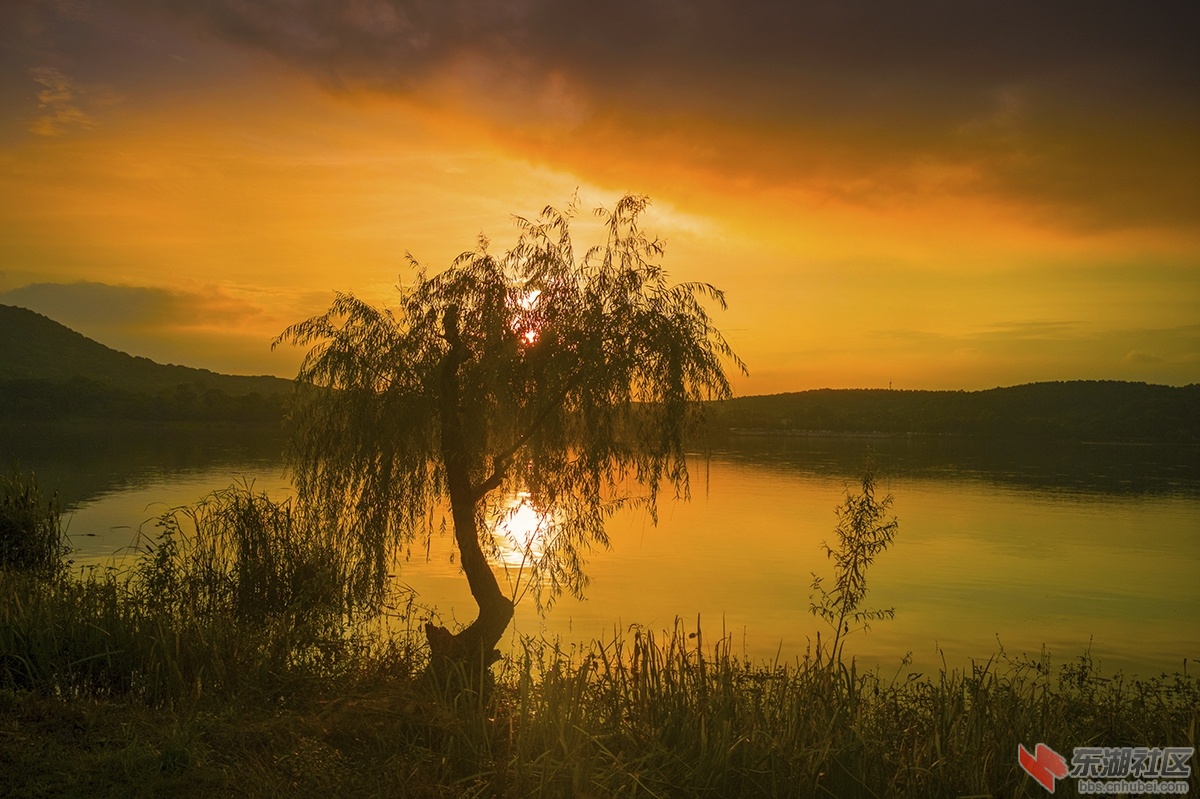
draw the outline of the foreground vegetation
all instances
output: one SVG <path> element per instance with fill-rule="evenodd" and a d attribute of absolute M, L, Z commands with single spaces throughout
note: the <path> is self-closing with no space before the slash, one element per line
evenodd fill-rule
<path fill-rule="evenodd" d="M 690 625 L 663 632 L 632 628 L 622 638 L 581 649 L 525 640 L 498 664 L 493 682 L 475 686 L 457 674 L 430 677 L 413 607 L 388 607 L 395 599 L 365 591 L 334 541 L 323 539 L 297 510 L 241 487 L 221 492 L 199 506 L 165 516 L 132 571 L 67 573 L 25 553 L 0 569 L 0 796 L 202 796 L 983 796 L 1046 795 L 1016 764 L 1016 745 L 1043 742 L 1063 752 L 1077 745 L 1196 745 L 1200 682 L 1187 674 L 1139 680 L 1101 677 L 1087 656 L 1055 669 L 1048 663 L 996 656 L 965 671 L 946 669 L 930 678 L 859 672 L 852 661 L 818 646 L 808 657 L 789 663 L 752 663 Z M 27 482 L 13 480 L 0 507 L 0 536 L 30 525 L 58 525 L 56 508 Z M 62 555 L 53 535 L 42 535 L 47 547 Z"/>

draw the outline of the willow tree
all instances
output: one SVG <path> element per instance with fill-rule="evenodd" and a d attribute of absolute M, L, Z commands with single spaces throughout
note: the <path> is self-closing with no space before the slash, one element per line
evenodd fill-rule
<path fill-rule="evenodd" d="M 502 257 L 491 254 L 485 239 L 442 272 L 430 275 L 414 261 L 415 279 L 399 288 L 399 305 L 381 309 L 347 294 L 338 294 L 328 312 L 288 328 L 278 339 L 310 348 L 299 370 L 297 400 L 290 415 L 289 459 L 300 498 L 344 521 L 374 580 L 382 579 L 391 549 L 428 529 L 431 508 L 448 501 L 460 563 L 480 612 L 474 622 L 457 633 L 429 624 L 426 628 L 433 657 L 495 661 L 497 645 L 515 610 L 487 557 L 494 543 L 492 528 L 509 499 L 520 491 L 543 517 L 535 559 L 529 564 L 550 596 L 583 591 L 583 554 L 595 544 L 607 545 L 603 521 L 619 502 L 638 501 L 653 509 L 663 488 L 687 496 L 686 439 L 700 418 L 700 401 L 732 396 L 725 363 L 745 369 L 709 316 L 705 300 L 725 308 L 723 293 L 707 283 L 672 284 L 660 265 L 663 243 L 642 233 L 637 221 L 649 202 L 642 196 L 625 196 L 612 211 L 599 210 L 605 239 L 578 257 L 569 232 L 573 213 L 547 208 L 537 220 L 517 219 L 518 243 Z"/>

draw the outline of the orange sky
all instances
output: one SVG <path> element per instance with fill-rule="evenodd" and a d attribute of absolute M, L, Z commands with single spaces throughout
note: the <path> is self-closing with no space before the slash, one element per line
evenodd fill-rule
<path fill-rule="evenodd" d="M 1200 381 L 1200 67 L 1189 42 L 1194 9 L 1084 3 L 1048 10 L 1035 3 L 922 4 L 743 3 L 736 16 L 716 2 L 614 3 L 602 13 L 534 0 L 491 5 L 365 0 L 334 4 L 202 0 L 178 5 L 122 0 L 17 0 L 0 9 L 0 303 L 27 306 L 130 353 L 225 371 L 292 375 L 299 353 L 269 351 L 269 340 L 288 324 L 324 309 L 336 289 L 387 302 L 408 251 L 433 269 L 445 265 L 483 231 L 500 249 L 513 239 L 511 216 L 567 203 L 577 190 L 584 206 L 609 205 L 628 190 L 654 198 L 648 226 L 668 240 L 665 265 L 675 278 L 707 280 L 726 290 L 731 308 L 718 318 L 751 374 L 736 384 L 740 394 L 825 387 L 977 388 L 1053 379 L 1124 379 L 1176 384 Z M 576 238 L 591 243 L 585 218 Z"/>

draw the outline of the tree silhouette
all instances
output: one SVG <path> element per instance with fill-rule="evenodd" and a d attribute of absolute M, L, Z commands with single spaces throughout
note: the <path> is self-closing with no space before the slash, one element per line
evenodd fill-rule
<path fill-rule="evenodd" d="M 827 653 L 829 666 L 841 663 L 845 637 L 856 630 L 868 630 L 870 622 L 894 618 L 895 608 L 862 610 L 861 605 L 867 593 L 866 573 L 876 557 L 890 546 L 898 530 L 899 522 L 890 512 L 893 502 L 891 493 L 880 500 L 876 498 L 875 461 L 869 453 L 861 480 L 861 492 L 853 493 L 847 488 L 843 502 L 836 510 L 838 543 L 835 548 L 824 542 L 822 548 L 828 558 L 835 562 L 835 575 L 832 590 L 826 590 L 823 578 L 814 573 L 812 587 L 814 594 L 810 599 L 810 611 L 833 628 L 834 636 Z M 817 663 L 823 655 L 818 634 Z"/>
<path fill-rule="evenodd" d="M 645 236 L 637 224 L 648 198 L 626 195 L 611 212 L 598 208 L 606 239 L 577 259 L 569 229 L 575 210 L 545 209 L 537 220 L 517 219 L 518 242 L 505 256 L 491 255 L 486 238 L 442 272 L 430 276 L 414 260 L 415 281 L 399 288 L 399 307 L 383 310 L 339 292 L 328 312 L 290 327 L 277 340 L 310 347 L 298 373 L 288 456 L 300 498 L 342 520 L 369 568 L 365 577 L 382 582 L 391 548 L 428 529 L 435 504 L 448 500 L 461 564 L 480 613 L 474 622 L 456 634 L 430 624 L 425 626 L 434 660 L 480 658 L 486 666 L 499 656 L 494 649 L 513 615 L 514 601 L 503 592 L 485 551 L 495 545 L 491 530 L 518 491 L 541 515 L 537 544 L 525 542 L 526 565 L 548 598 L 584 589 L 583 555 L 594 544 L 606 545 L 604 519 L 621 503 L 641 502 L 654 514 L 657 492 L 665 486 L 686 497 L 685 437 L 700 419 L 700 401 L 732 396 L 724 362 L 746 371 L 704 309 L 705 298 L 725 308 L 723 293 L 706 283 L 671 284 L 656 260 L 664 253 L 662 241 Z"/>

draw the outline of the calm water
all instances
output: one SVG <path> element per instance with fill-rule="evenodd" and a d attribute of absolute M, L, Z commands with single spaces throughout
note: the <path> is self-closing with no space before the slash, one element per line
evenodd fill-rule
<path fill-rule="evenodd" d="M 562 599 L 543 617 L 528 600 L 519 606 L 514 630 L 582 642 L 638 624 L 661 630 L 681 616 L 693 630 L 698 614 L 710 640 L 725 630 L 738 648 L 758 659 L 801 655 L 820 626 L 808 611 L 813 573 L 832 574 L 819 544 L 833 537 L 834 509 L 861 467 L 868 444 L 875 449 L 883 477 L 879 489 L 893 494 L 900 530 L 895 543 L 869 571 L 868 607 L 895 607 L 896 616 L 852 637 L 847 648 L 863 661 L 891 669 L 910 651 L 918 670 L 988 658 L 1002 645 L 1009 655 L 1049 653 L 1055 663 L 1067 662 L 1090 648 L 1105 673 L 1174 671 L 1200 656 L 1200 460 L 1195 449 L 1099 445 L 990 446 L 950 440 L 740 438 L 718 442 L 708 463 L 695 461 L 691 503 L 663 502 L 657 528 L 643 512 L 618 515 L 609 525 L 612 549 L 591 554 L 587 600 Z M 60 487 L 79 563 L 125 562 L 139 531 L 154 532 L 147 520 L 243 477 L 278 497 L 291 491 L 278 457 L 279 436 L 234 429 L 82 425 L 74 427 L 0 427 L 0 460 L 36 470 L 42 484 Z M 434 536 L 429 549 L 415 544 L 396 577 L 445 620 L 470 621 L 475 609 L 453 556 L 452 538 Z"/>

